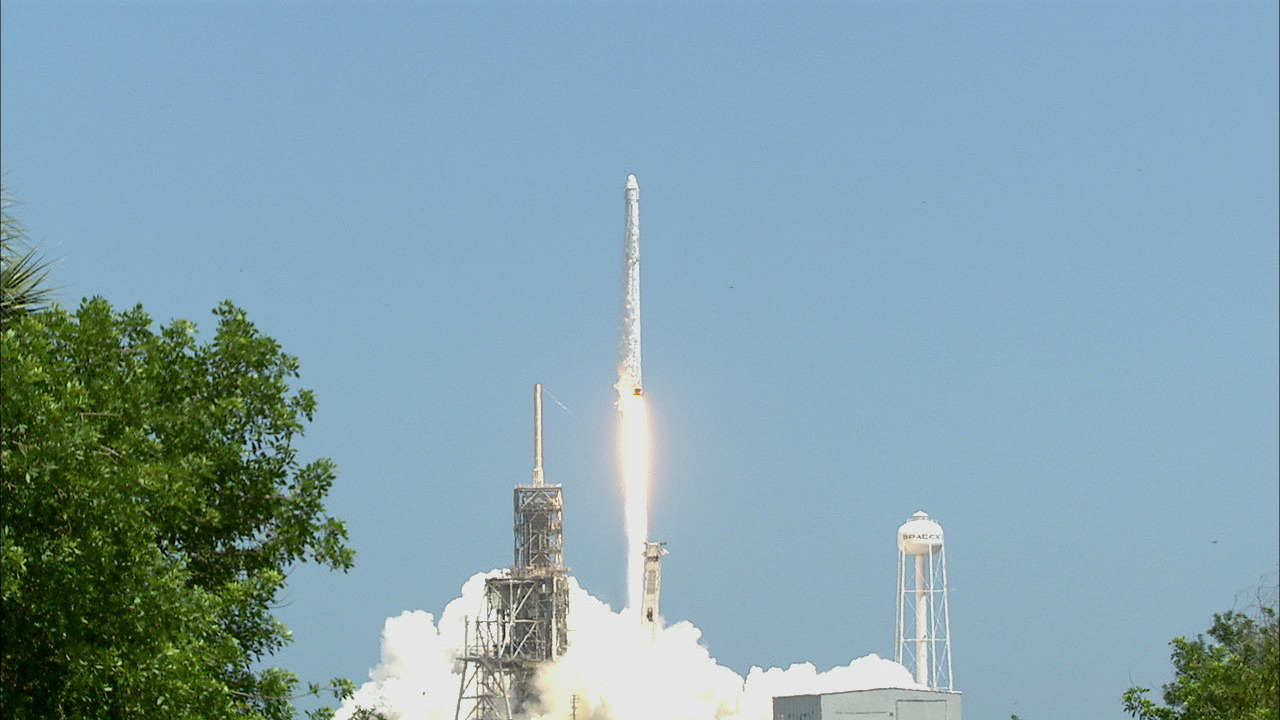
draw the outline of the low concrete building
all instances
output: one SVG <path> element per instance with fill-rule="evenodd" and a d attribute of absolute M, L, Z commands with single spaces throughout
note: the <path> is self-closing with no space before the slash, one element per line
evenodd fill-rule
<path fill-rule="evenodd" d="M 773 697 L 773 720 L 962 720 L 960 692 L 889 688 L 852 691 L 812 695 Z"/>

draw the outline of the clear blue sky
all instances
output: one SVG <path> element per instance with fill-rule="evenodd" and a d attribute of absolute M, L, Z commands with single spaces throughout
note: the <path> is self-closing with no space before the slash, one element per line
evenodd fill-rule
<path fill-rule="evenodd" d="M 870 652 L 893 656 L 895 528 L 917 509 L 929 510 L 948 530 L 956 679 L 970 718 L 1121 719 L 1120 692 L 1169 680 L 1168 639 L 1200 631 L 1277 566 L 1277 10 L 1274 2 L 490 3 L 360 2 L 82 3 L 5 0 L 3 7 L 3 170 L 31 236 L 54 258 L 65 305 L 92 294 L 209 325 L 211 307 L 229 297 L 303 362 L 303 381 L 321 400 L 304 452 L 332 457 L 342 470 L 329 507 L 348 521 L 359 565 L 347 576 L 298 570 L 282 614 L 297 636 L 279 662 L 311 678 L 363 677 L 377 659 L 382 619 L 408 608 L 438 612 L 471 573 L 510 564 L 510 486 L 530 477 L 530 388 L 541 381 L 554 397 L 547 420 L 547 471 L 566 491 L 566 559 L 586 588 L 616 606 L 625 598 L 613 399 L 625 176 L 641 180 L 646 384 L 658 428 L 653 536 L 669 542 L 663 609 L 668 619 L 694 621 L 715 658 L 739 671 L 810 660 L 822 670 Z"/>

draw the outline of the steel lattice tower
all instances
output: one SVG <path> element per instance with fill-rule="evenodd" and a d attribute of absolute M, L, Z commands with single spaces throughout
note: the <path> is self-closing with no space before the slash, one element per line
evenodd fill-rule
<path fill-rule="evenodd" d="M 545 484 L 542 459 L 542 417 L 541 384 L 535 387 L 535 459 L 532 483 L 514 487 L 514 565 L 501 576 L 486 579 L 485 614 L 473 623 L 474 632 L 468 631 L 462 658 L 463 669 L 456 720 L 508 720 L 537 698 L 533 682 L 538 666 L 562 656 L 567 649 L 568 581 L 563 559 L 563 499 L 561 486 Z"/>

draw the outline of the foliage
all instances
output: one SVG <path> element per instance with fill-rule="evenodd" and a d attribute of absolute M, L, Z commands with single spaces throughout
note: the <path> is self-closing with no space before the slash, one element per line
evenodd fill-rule
<path fill-rule="evenodd" d="M 1262 598 L 1254 615 L 1233 611 L 1216 614 L 1207 638 L 1199 634 L 1194 640 L 1178 637 L 1171 642 L 1175 679 L 1163 688 L 1163 706 L 1146 697 L 1150 688 L 1132 687 L 1123 696 L 1125 710 L 1140 720 L 1276 720 L 1280 715 L 1280 635 L 1277 625 L 1277 607 L 1275 595 L 1272 591 L 1268 598 Z"/>
<path fill-rule="evenodd" d="M 270 613 L 290 565 L 309 560 L 343 571 L 353 562 L 342 523 L 326 515 L 323 502 L 335 475 L 328 459 L 301 464 L 292 445 L 316 407 L 311 392 L 289 388 L 299 364 L 228 302 L 214 310 L 219 322 L 213 340 L 199 343 L 194 324 L 179 320 L 156 331 L 140 306 L 122 313 L 95 297 L 72 313 L 57 308 L 14 317 L 3 329 L 0 398 L 0 574 L 4 625 L 0 645 L 0 716 L 8 718 L 291 718 L 296 675 L 257 664 L 289 640 L 288 630 Z M 337 682 L 334 694 L 348 695 L 351 685 Z"/>
<path fill-rule="evenodd" d="M 47 284 L 50 263 L 37 255 L 34 249 L 27 246 L 24 227 L 9 213 L 12 201 L 7 191 L 0 190 L 0 327 L 7 325 L 11 317 L 41 309 L 47 304 L 53 291 Z"/>

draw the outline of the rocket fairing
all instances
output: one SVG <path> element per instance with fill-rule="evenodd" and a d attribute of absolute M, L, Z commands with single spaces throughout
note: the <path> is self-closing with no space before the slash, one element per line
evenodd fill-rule
<path fill-rule="evenodd" d="M 617 389 L 620 395 L 642 395 L 641 344 L 639 220 L 639 188 L 635 175 L 629 175 L 624 189 L 625 209 L 624 274 L 622 296 L 622 319 L 619 352 L 619 380 Z"/>

